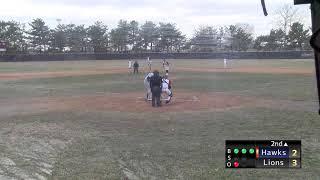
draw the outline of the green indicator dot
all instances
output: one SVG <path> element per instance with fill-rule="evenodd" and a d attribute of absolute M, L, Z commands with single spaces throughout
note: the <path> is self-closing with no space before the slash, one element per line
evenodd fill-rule
<path fill-rule="evenodd" d="M 246 149 L 242 149 L 242 154 L 246 154 L 247 150 Z"/>
<path fill-rule="evenodd" d="M 255 150 L 251 148 L 249 151 L 250 154 L 254 154 Z"/>
<path fill-rule="evenodd" d="M 234 153 L 237 154 L 239 153 L 239 149 L 235 148 L 237 149 L 234 149 Z"/>

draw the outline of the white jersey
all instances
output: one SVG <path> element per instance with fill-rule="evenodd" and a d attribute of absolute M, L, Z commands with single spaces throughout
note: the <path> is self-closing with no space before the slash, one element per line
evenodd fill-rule
<path fill-rule="evenodd" d="M 132 68 L 132 62 L 131 59 L 128 63 L 128 68 Z"/>
<path fill-rule="evenodd" d="M 144 80 L 145 82 L 149 82 L 148 79 L 149 78 L 150 78 L 155 74 L 151 73 L 148 73 L 145 78 Z"/>
<path fill-rule="evenodd" d="M 162 82 L 162 89 L 169 89 L 169 85 L 170 81 L 169 79 L 163 79 Z"/>
<path fill-rule="evenodd" d="M 164 66 L 165 70 L 169 71 L 169 67 L 170 69 L 169 64 L 165 64 Z"/>
<path fill-rule="evenodd" d="M 148 65 L 151 65 L 152 61 L 148 56 L 147 61 Z"/>
<path fill-rule="evenodd" d="M 169 79 L 165 79 L 165 77 L 162 81 L 162 93 L 163 93 L 167 94 L 168 98 L 167 96 L 166 103 L 169 103 L 172 97 L 172 91 L 170 90 L 171 88 L 169 89 L 170 84 L 171 86 L 171 81 Z"/>
<path fill-rule="evenodd" d="M 150 78 L 155 74 L 151 73 L 149 73 L 145 76 L 144 80 L 144 84 L 146 92 L 146 100 L 152 100 L 150 99 L 152 95 L 150 85 Z"/>

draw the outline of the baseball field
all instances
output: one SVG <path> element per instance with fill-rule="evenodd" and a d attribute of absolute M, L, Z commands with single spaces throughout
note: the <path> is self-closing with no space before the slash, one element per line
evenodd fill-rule
<path fill-rule="evenodd" d="M 0 179 L 181 179 L 318 179 L 320 175 L 320 128 L 320 120 L 316 112 L 318 108 L 313 60 L 229 60 L 227 68 L 223 68 L 223 60 L 169 60 L 171 67 L 169 77 L 173 82 L 173 100 L 168 104 L 160 108 L 152 108 L 150 102 L 145 102 L 143 81 L 146 70 L 144 59 L 139 61 L 141 66 L 139 75 L 134 75 L 128 71 L 128 61 L 84 61 L 34 62 L 0 63 Z M 242 169 L 233 170 L 225 169 L 224 145 L 227 139 L 302 139 L 302 169 Z M 153 60 L 153 68 L 161 70 L 161 60 Z"/>

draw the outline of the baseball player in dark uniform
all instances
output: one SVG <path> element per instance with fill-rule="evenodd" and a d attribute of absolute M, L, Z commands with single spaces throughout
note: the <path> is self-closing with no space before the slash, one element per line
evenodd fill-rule
<path fill-rule="evenodd" d="M 153 75 L 150 79 L 150 86 L 152 94 L 152 105 L 153 107 L 157 106 L 160 107 L 161 105 L 161 100 L 162 84 L 162 78 L 157 70 L 156 69 L 153 73 Z"/>
<path fill-rule="evenodd" d="M 137 74 L 139 73 L 138 68 L 139 70 L 139 64 L 136 60 L 133 65 L 134 69 L 134 74 L 138 73 Z"/>

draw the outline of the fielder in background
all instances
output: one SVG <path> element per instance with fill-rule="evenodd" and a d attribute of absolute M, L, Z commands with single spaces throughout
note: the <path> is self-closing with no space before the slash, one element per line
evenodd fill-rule
<path fill-rule="evenodd" d="M 167 60 L 164 65 L 164 69 L 166 74 L 170 73 L 169 72 L 170 66 L 170 64 Z"/>
<path fill-rule="evenodd" d="M 134 69 L 134 74 L 138 73 L 137 74 L 139 73 L 138 68 L 139 70 L 139 64 L 136 60 L 133 65 Z"/>
<path fill-rule="evenodd" d="M 164 57 L 162 60 L 162 64 L 163 70 L 166 63 L 166 59 Z"/>
<path fill-rule="evenodd" d="M 151 100 L 152 95 L 150 85 L 150 80 L 153 75 L 153 73 L 151 72 L 149 73 L 148 73 L 144 79 L 144 84 L 146 92 L 146 96 L 145 100 L 147 101 Z"/>
<path fill-rule="evenodd" d="M 157 70 L 156 69 L 153 73 L 153 75 L 150 79 L 150 87 L 152 94 L 152 106 L 155 107 L 160 107 L 161 105 L 161 99 L 162 83 L 162 79 Z"/>
<path fill-rule="evenodd" d="M 168 104 L 170 102 L 173 95 L 171 90 L 172 88 L 172 82 L 170 79 L 169 81 L 168 74 L 167 74 L 163 77 L 162 82 L 162 92 L 167 94 L 168 95 L 168 99 L 166 100 L 166 104 Z"/>
<path fill-rule="evenodd" d="M 147 62 L 149 70 L 150 73 L 152 69 L 152 61 L 150 57 L 147 57 Z"/>
<path fill-rule="evenodd" d="M 129 58 L 128 65 L 129 72 L 131 72 L 132 66 L 132 60 L 130 59 Z"/>
<path fill-rule="evenodd" d="M 224 58 L 224 68 L 227 68 L 227 60 L 228 59 Z"/>

